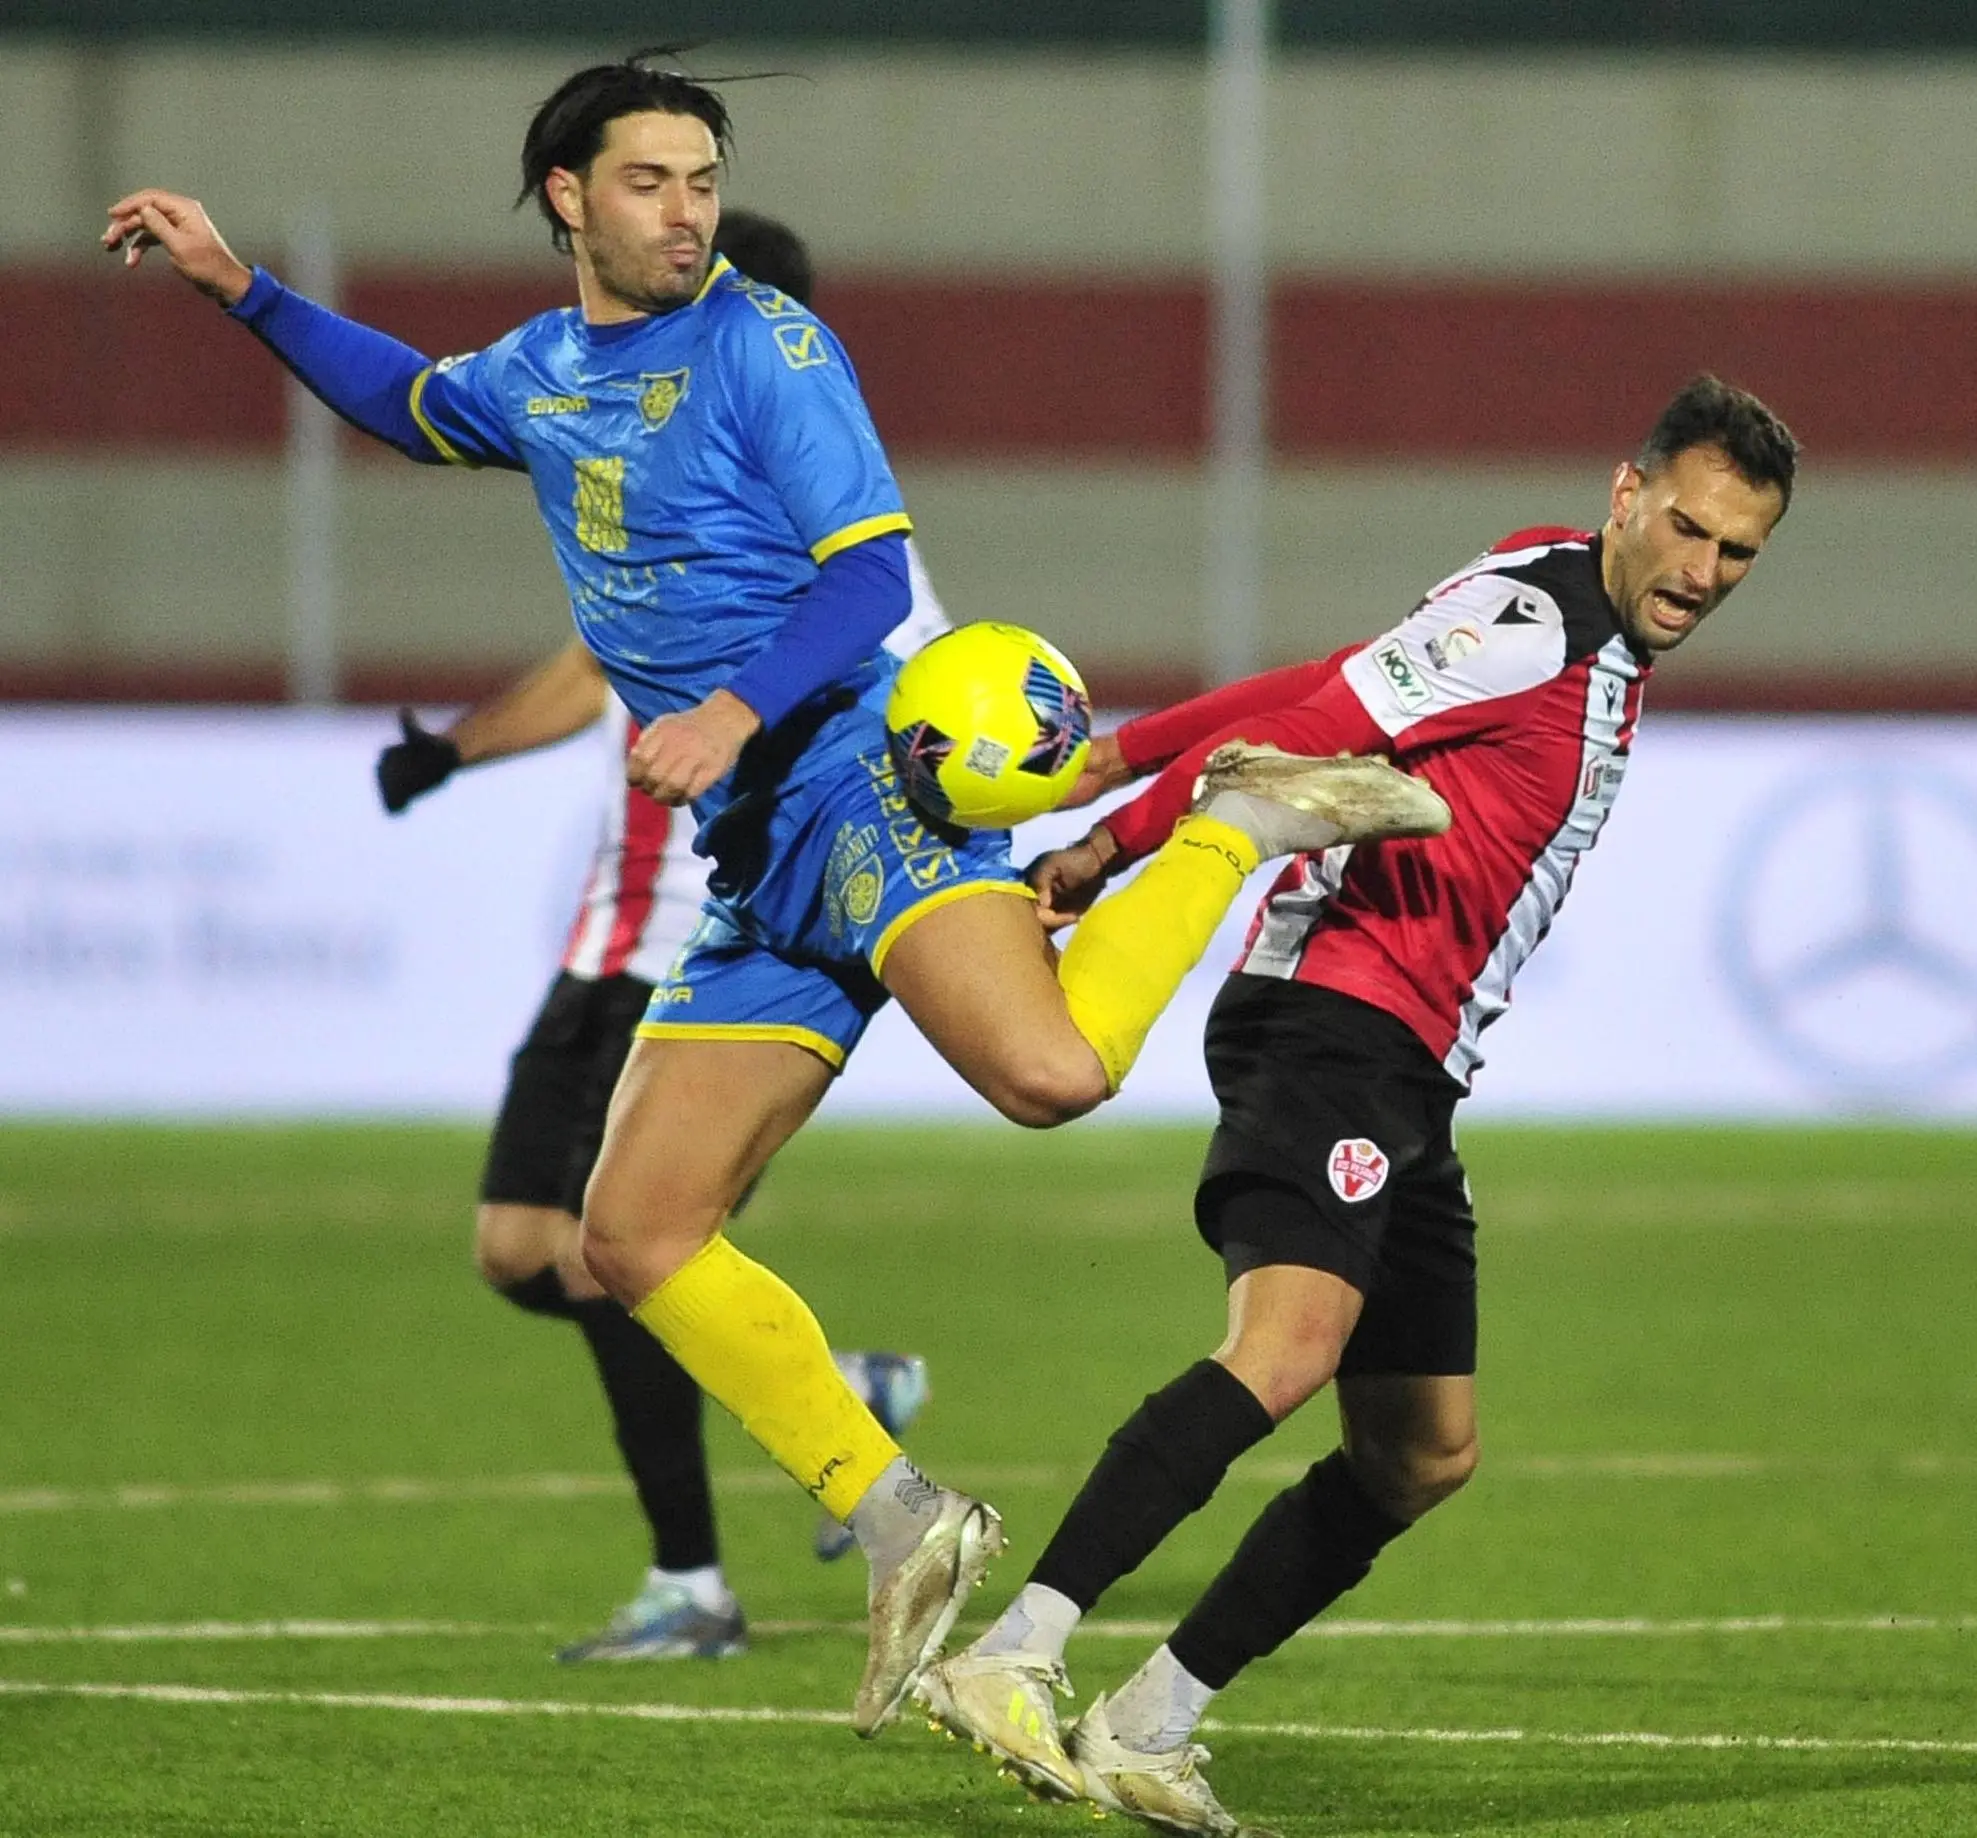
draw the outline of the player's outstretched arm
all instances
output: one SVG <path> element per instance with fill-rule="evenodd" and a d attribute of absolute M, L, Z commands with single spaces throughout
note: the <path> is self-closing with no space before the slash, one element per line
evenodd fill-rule
<path fill-rule="evenodd" d="M 574 638 L 506 688 L 468 709 L 446 730 L 466 766 L 489 763 L 561 742 L 594 724 L 605 711 L 609 688 L 601 665 L 583 641 Z"/>
<path fill-rule="evenodd" d="M 201 292 L 231 309 L 245 296 L 252 281 L 252 270 L 232 253 L 200 202 L 153 187 L 129 194 L 109 207 L 109 221 L 100 241 L 108 252 L 123 251 L 125 267 L 134 269 L 152 246 L 162 249 L 176 272 Z"/>
<path fill-rule="evenodd" d="M 1247 678 L 1135 721 L 1093 742 L 1086 768 L 1062 808 L 1080 806 L 1153 770 L 1161 774 L 1139 799 L 1118 809 L 1074 844 L 1039 857 L 1026 871 L 1045 931 L 1053 932 L 1075 923 L 1090 907 L 1110 877 L 1160 846 L 1191 802 L 1194 781 L 1208 753 L 1228 739 L 1271 739 L 1260 723 L 1287 710 L 1338 696 L 1333 688 L 1343 662 L 1358 647 L 1347 647 L 1327 658 Z M 1357 726 L 1346 712 L 1346 726 Z"/>
<path fill-rule="evenodd" d="M 199 201 L 152 188 L 132 193 L 112 206 L 101 242 L 106 251 L 122 250 L 127 268 L 139 265 L 149 247 L 162 248 L 177 272 L 251 330 L 313 394 L 353 425 L 423 463 L 518 464 L 511 447 L 494 431 L 448 417 L 448 437 L 438 437 L 417 409 L 417 391 L 434 366 L 423 354 L 384 333 L 337 314 L 286 288 L 263 268 L 250 268 L 233 254 Z"/>
<path fill-rule="evenodd" d="M 1291 753 L 1312 757 L 1390 752 L 1392 743 L 1338 668 L 1327 669 L 1315 691 L 1296 703 L 1237 719 L 1199 739 L 1178 753 L 1137 797 L 1107 813 L 1102 827 L 1117 846 L 1117 853 L 1106 862 L 1106 873 L 1116 873 L 1159 848 L 1191 807 L 1197 780 L 1210 754 L 1229 740 L 1271 744 Z"/>
<path fill-rule="evenodd" d="M 1302 703 L 1317 695 L 1360 647 L 1355 643 L 1320 659 L 1272 670 L 1226 684 L 1185 701 L 1125 722 L 1116 734 L 1123 761 L 1131 768 L 1126 779 L 1162 769 L 1181 754 L 1241 719 Z"/>
<path fill-rule="evenodd" d="M 1070 809 L 1083 807 L 1108 792 L 1129 783 L 1141 773 L 1127 763 L 1116 734 L 1098 736 L 1092 740 L 1085 765 L 1070 791 L 1057 808 Z"/>
<path fill-rule="evenodd" d="M 424 729 L 410 709 L 400 710 L 402 739 L 381 751 L 374 771 L 386 812 L 398 815 L 417 798 L 441 786 L 458 768 L 497 761 L 563 741 L 594 723 L 604 711 L 608 688 L 600 665 L 582 642 L 575 639 L 492 697 L 472 706 L 441 733 Z"/>

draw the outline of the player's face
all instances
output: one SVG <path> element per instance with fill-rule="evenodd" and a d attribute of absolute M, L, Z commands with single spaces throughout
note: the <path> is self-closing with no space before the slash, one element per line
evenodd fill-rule
<path fill-rule="evenodd" d="M 585 175 L 570 175 L 576 215 L 571 227 L 601 290 L 620 305 L 640 313 L 666 312 L 695 298 L 705 282 L 718 215 L 719 153 L 711 131 L 698 117 L 648 111 L 621 117 L 608 124 L 604 142 Z"/>
<path fill-rule="evenodd" d="M 1751 485 L 1718 447 L 1704 446 L 1685 449 L 1652 475 L 1624 463 L 1615 475 L 1603 566 L 1605 584 L 1627 634 L 1646 651 L 1663 652 L 1681 644 L 1746 575 L 1783 509 L 1783 496 L 1776 487 Z"/>

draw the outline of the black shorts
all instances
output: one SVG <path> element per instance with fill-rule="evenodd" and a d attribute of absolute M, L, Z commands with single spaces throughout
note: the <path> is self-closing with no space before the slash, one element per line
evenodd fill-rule
<path fill-rule="evenodd" d="M 1476 1348 L 1475 1221 L 1451 1126 L 1461 1089 L 1411 1030 L 1387 1012 L 1326 988 L 1239 973 L 1226 981 L 1206 1024 L 1206 1063 L 1221 1111 L 1196 1196 L 1197 1225 L 1233 1278 L 1265 1264 L 1296 1264 L 1334 1273 L 1366 1296 L 1365 1306 L 1342 1359 L 1340 1372 L 1452 1375 L 1474 1372 Z"/>
<path fill-rule="evenodd" d="M 557 1208 L 580 1216 L 585 1186 L 600 1149 L 609 1100 L 652 992 L 652 984 L 626 974 L 590 980 L 563 971 L 554 980 L 526 1039 L 512 1058 L 509 1079 L 488 1149 L 480 1190 L 481 1201 Z"/>

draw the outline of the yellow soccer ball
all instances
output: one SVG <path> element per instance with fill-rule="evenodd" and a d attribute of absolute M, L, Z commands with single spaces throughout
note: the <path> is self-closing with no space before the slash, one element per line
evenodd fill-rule
<path fill-rule="evenodd" d="M 936 639 L 903 664 L 885 712 L 892 757 L 906 793 L 923 812 L 940 821 L 971 828 L 1004 828 L 1056 808 L 1077 781 L 1089 753 L 1091 702 L 1076 669 L 1057 649 L 1033 632 L 1010 624 L 983 622 L 963 626 Z"/>

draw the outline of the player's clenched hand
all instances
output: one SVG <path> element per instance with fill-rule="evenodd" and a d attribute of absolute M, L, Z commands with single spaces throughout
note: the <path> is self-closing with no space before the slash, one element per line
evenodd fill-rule
<path fill-rule="evenodd" d="M 123 250 L 126 268 L 138 265 L 147 247 L 162 247 L 177 272 L 202 292 L 228 306 L 236 305 L 251 285 L 252 274 L 224 242 L 201 204 L 195 200 L 149 187 L 122 198 L 110 207 L 108 225 L 101 238 L 102 246 L 109 251 Z"/>
<path fill-rule="evenodd" d="M 1105 792 L 1127 784 L 1136 776 L 1125 760 L 1116 736 L 1107 734 L 1092 740 L 1084 768 L 1069 794 L 1064 798 L 1058 808 L 1073 808 L 1086 805 Z"/>
<path fill-rule="evenodd" d="M 412 801 L 443 784 L 463 764 L 460 748 L 450 737 L 424 729 L 412 708 L 400 708 L 401 740 L 381 750 L 375 765 L 375 778 L 386 813 L 401 814 Z"/>
<path fill-rule="evenodd" d="M 663 804 L 680 805 L 697 798 L 732 769 L 745 743 L 762 725 L 753 710 L 726 690 L 717 690 L 696 708 L 681 714 L 662 716 L 644 729 L 627 757 L 627 781 Z"/>
<path fill-rule="evenodd" d="M 1049 852 L 1030 864 L 1025 875 L 1038 900 L 1038 913 L 1046 931 L 1053 932 L 1076 922 L 1097 897 L 1118 854 L 1118 844 L 1101 824 L 1075 845 Z"/>

